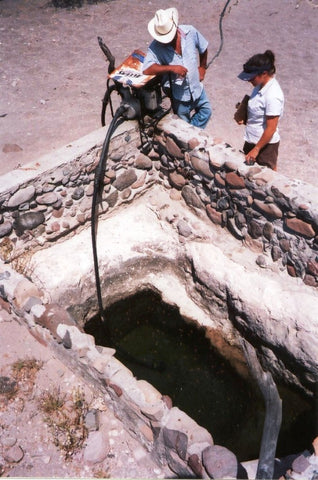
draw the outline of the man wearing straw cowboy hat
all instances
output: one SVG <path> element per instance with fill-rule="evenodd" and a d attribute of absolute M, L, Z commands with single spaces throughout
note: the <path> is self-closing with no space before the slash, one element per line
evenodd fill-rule
<path fill-rule="evenodd" d="M 169 8 L 165 10 L 157 10 L 154 17 L 148 24 L 148 31 L 154 39 L 150 45 L 144 60 L 143 72 L 148 75 L 163 75 L 163 80 L 170 83 L 173 111 L 182 119 L 191 124 L 204 129 L 213 113 L 202 83 L 206 71 L 208 42 L 192 25 L 178 25 L 178 12 L 176 8 Z"/>

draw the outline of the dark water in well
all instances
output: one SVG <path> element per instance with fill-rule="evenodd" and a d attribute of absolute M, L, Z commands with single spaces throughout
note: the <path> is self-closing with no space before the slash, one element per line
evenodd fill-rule
<path fill-rule="evenodd" d="M 158 295 L 151 292 L 142 292 L 134 296 L 114 304 L 106 312 L 112 336 L 112 343 L 107 339 L 99 318 L 93 318 L 86 324 L 85 331 L 93 335 L 98 345 L 118 347 L 116 355 L 134 374 L 139 379 L 146 379 L 163 394 L 169 395 L 177 406 L 210 432 L 216 444 L 225 446 L 235 453 L 240 461 L 258 458 L 264 417 L 263 399 L 258 395 L 257 387 L 253 387 L 242 379 L 227 362 L 218 355 L 204 335 L 204 331 L 186 323 L 179 313 L 177 309 L 163 303 Z M 278 457 L 299 452 L 309 447 L 314 437 L 314 405 L 291 390 L 280 389 L 280 394 L 283 399 L 283 422 L 277 451 Z"/>

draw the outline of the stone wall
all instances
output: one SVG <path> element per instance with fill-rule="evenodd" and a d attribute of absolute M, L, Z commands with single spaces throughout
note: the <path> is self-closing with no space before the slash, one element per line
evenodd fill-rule
<path fill-rule="evenodd" d="M 99 392 L 124 425 L 126 429 L 144 445 L 160 465 L 168 466 L 172 472 L 180 478 L 214 478 L 211 473 L 216 469 L 222 475 L 223 470 L 217 467 L 215 458 L 225 456 L 226 462 L 224 473 L 235 479 L 238 471 L 238 462 L 235 455 L 226 448 L 214 444 L 211 434 L 173 404 L 169 396 L 164 396 L 146 381 L 136 379 L 130 370 L 114 357 L 115 350 L 111 348 L 96 346 L 93 337 L 83 332 L 66 310 L 55 304 L 48 303 L 43 292 L 23 276 L 0 262 L 0 306 L 11 313 L 11 308 L 19 318 L 28 325 L 30 333 L 43 345 L 51 349 L 57 357 L 77 375 L 81 377 Z"/>
<path fill-rule="evenodd" d="M 53 156 L 48 156 L 0 178 L 0 298 L 3 308 L 11 309 L 28 324 L 32 334 L 55 351 L 80 374 L 103 391 L 124 423 L 157 457 L 159 462 L 166 462 L 178 476 L 207 475 L 214 469 L 209 462 L 214 449 L 212 437 L 146 382 L 136 380 L 130 372 L 114 358 L 114 350 L 95 346 L 93 338 L 85 335 L 66 311 L 50 301 L 50 295 L 30 281 L 29 260 L 33 253 L 61 241 L 90 226 L 94 174 L 106 129 L 101 129 L 75 145 L 66 147 Z M 244 164 L 242 155 L 223 143 L 216 144 L 204 133 L 172 117 L 166 117 L 153 134 L 153 149 L 145 156 L 137 147 L 140 141 L 138 130 L 134 122 L 125 122 L 112 140 L 105 176 L 103 200 L 99 207 L 100 219 L 113 217 L 121 206 L 127 205 L 159 185 L 170 194 L 170 200 L 184 202 L 194 215 L 226 230 L 245 248 L 257 253 L 257 263 L 260 269 L 270 263 L 304 281 L 303 287 L 314 292 L 318 282 L 317 248 L 318 240 L 317 189 L 259 166 L 248 167 Z M 235 293 L 230 276 L 226 276 L 229 284 L 214 285 L 203 265 L 208 266 L 212 247 L 208 245 L 196 255 L 192 254 L 190 265 L 176 257 L 175 262 L 189 283 L 193 282 L 196 298 L 201 295 L 205 318 L 199 324 L 208 327 L 208 337 L 216 339 L 210 317 L 218 317 L 218 328 L 230 344 L 238 331 L 262 342 L 260 350 L 269 368 L 279 376 L 282 369 L 291 380 L 312 393 L 317 381 L 317 363 L 310 350 L 315 350 L 316 332 L 308 333 L 305 327 L 309 317 L 294 320 L 288 309 L 285 325 L 266 303 L 258 312 L 258 296 L 254 296 L 253 301 L 243 301 L 244 295 Z M 188 222 L 182 218 L 177 224 L 178 234 L 184 239 L 191 238 L 194 233 Z M 295 360 L 301 362 L 299 380 L 292 371 Z M 291 332 L 297 332 L 297 346 L 293 346 L 291 340 L 286 340 Z M 272 339 L 273 321 L 277 328 L 277 340 Z M 282 343 L 289 351 L 280 358 Z M 185 316 L 192 317 L 189 307 Z M 190 248 L 184 255 L 190 257 Z M 197 244 L 191 250 L 198 250 Z"/>
<path fill-rule="evenodd" d="M 223 143 L 216 144 L 202 132 L 172 117 L 162 119 L 153 137 L 153 148 L 147 156 L 137 150 L 139 135 L 134 122 L 127 122 L 112 140 L 105 176 L 105 185 L 102 204 L 98 207 L 100 214 L 109 213 L 123 203 L 129 203 L 156 182 L 161 183 L 168 189 L 179 192 L 188 205 L 199 213 L 204 212 L 212 222 L 226 229 L 248 248 L 255 249 L 261 254 L 258 259 L 260 267 L 270 260 L 276 262 L 293 277 L 299 277 L 309 286 L 318 287 L 318 189 L 301 181 L 289 179 L 264 167 L 244 165 L 242 154 Z M 11 174 L 0 178 L 0 252 L 2 259 L 9 262 L 50 242 L 54 242 L 90 222 L 94 172 L 100 153 L 100 143 L 77 158 L 57 160 L 50 168 L 29 167 L 27 179 L 22 171 L 16 171 L 16 179 Z"/>
<path fill-rule="evenodd" d="M 302 278 L 306 284 L 317 287 L 318 281 L 318 189 L 298 180 L 289 179 L 265 167 L 244 165 L 244 156 L 225 144 L 210 144 L 209 139 L 199 139 L 192 137 L 191 132 L 185 128 L 180 128 L 180 123 L 172 119 L 161 123 L 161 134 L 156 138 L 160 155 L 162 178 L 167 179 L 166 186 L 172 185 L 180 191 L 187 204 L 198 209 L 204 209 L 212 222 L 228 229 L 234 237 L 243 242 L 246 247 L 270 253 L 273 262 L 279 262 L 291 276 Z M 261 266 L 265 259 L 260 256 L 259 261 Z"/>

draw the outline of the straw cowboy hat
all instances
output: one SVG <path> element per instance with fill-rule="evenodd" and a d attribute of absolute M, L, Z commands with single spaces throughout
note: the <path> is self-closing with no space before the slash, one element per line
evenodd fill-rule
<path fill-rule="evenodd" d="M 154 17 L 148 24 L 148 30 L 150 34 L 153 38 L 161 43 L 167 44 L 171 42 L 175 36 L 177 30 L 178 24 L 178 12 L 176 8 L 169 8 L 165 10 L 161 9 L 157 10 Z"/>

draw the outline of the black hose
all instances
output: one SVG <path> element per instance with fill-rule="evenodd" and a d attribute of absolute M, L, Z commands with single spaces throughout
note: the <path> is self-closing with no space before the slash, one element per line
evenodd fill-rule
<path fill-rule="evenodd" d="M 95 278 L 99 312 L 102 321 L 107 332 L 109 333 L 109 329 L 105 317 L 102 298 L 100 280 L 98 260 L 96 240 L 98 217 L 97 204 L 101 201 L 104 183 L 104 177 L 106 166 L 106 162 L 108 154 L 110 141 L 113 134 L 120 124 L 124 121 L 123 114 L 127 108 L 126 106 L 122 105 L 117 109 L 108 129 L 103 145 L 100 159 L 95 171 L 93 196 L 92 200 L 91 221 L 91 233 L 93 254 Z"/>
<path fill-rule="evenodd" d="M 220 54 L 223 47 L 223 40 L 224 42 L 223 34 L 223 30 L 222 26 L 223 18 L 225 14 L 227 8 L 231 0 L 227 0 L 223 9 L 220 15 L 219 19 L 219 23 L 220 41 L 220 45 L 218 50 L 211 60 L 207 65 L 206 69 L 208 68 L 219 55 Z"/>
<path fill-rule="evenodd" d="M 99 202 L 101 202 L 104 185 L 104 176 L 106 168 L 106 162 L 108 154 L 110 142 L 112 136 L 119 125 L 129 118 L 130 108 L 129 104 L 122 104 L 117 110 L 109 126 L 103 145 L 100 159 L 95 171 L 94 184 L 91 214 L 91 234 L 93 255 L 95 279 L 98 305 L 100 319 L 102 323 L 103 329 L 108 341 L 108 345 L 112 345 L 120 353 L 124 359 L 151 369 L 161 372 L 165 369 L 165 364 L 161 362 L 150 361 L 139 359 L 132 355 L 123 348 L 113 342 L 110 326 L 105 316 L 103 305 L 98 260 L 96 237 L 98 220 L 98 212 L 96 208 Z"/>

